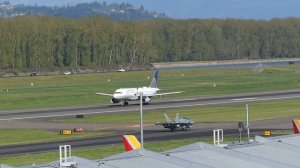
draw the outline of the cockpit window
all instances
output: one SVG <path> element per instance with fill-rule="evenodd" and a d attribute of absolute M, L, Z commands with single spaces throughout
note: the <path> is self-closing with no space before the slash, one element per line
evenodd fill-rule
<path fill-rule="evenodd" d="M 122 94 L 122 92 L 115 92 L 115 94 Z"/>

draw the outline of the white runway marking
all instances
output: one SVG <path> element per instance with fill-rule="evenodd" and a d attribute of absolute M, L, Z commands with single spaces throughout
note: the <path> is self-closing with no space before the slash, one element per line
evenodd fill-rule
<path fill-rule="evenodd" d="M 238 101 L 242 101 L 247 100 L 245 101 L 249 100 L 257 99 L 255 98 L 241 98 L 239 99 L 233 99 L 231 100 Z"/>

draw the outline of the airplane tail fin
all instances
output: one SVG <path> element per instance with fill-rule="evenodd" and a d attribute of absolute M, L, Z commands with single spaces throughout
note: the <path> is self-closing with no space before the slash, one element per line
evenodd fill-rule
<path fill-rule="evenodd" d="M 176 115 L 175 122 L 179 122 L 180 117 L 178 112 Z"/>
<path fill-rule="evenodd" d="M 163 113 L 166 123 L 172 123 L 172 121 L 168 116 L 166 113 Z"/>
<path fill-rule="evenodd" d="M 154 75 L 152 81 L 150 85 L 151 88 L 157 88 L 158 74 L 158 70 L 156 69 L 154 73 Z"/>
<path fill-rule="evenodd" d="M 294 134 L 299 134 L 300 132 L 300 120 L 298 119 L 294 119 L 296 120 L 292 120 L 294 132 Z"/>
<path fill-rule="evenodd" d="M 127 151 L 136 150 L 134 149 L 139 149 L 141 148 L 141 144 L 140 143 L 134 135 L 122 135 L 122 139 L 124 146 L 125 150 Z"/>

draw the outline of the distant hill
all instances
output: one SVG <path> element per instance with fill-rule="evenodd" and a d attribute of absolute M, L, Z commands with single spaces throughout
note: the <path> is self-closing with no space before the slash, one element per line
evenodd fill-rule
<path fill-rule="evenodd" d="M 79 3 L 86 3 L 96 1 L 101 2 L 106 1 L 108 4 L 113 3 L 123 3 L 121 2 L 129 3 L 135 6 L 143 5 L 147 10 L 165 13 L 168 17 L 176 19 L 180 19 L 197 18 L 201 19 L 206 18 L 219 18 L 223 19 L 225 18 L 248 19 L 259 19 L 268 20 L 274 18 L 280 18 L 295 17 L 300 18 L 300 9 L 299 11 L 300 1 L 298 0 L 10 0 L 11 4 L 41 5 L 52 6 L 75 5 Z"/>
<path fill-rule="evenodd" d="M 101 3 L 97 2 L 85 3 L 81 3 L 73 6 L 69 5 L 63 6 L 37 6 L 17 4 L 18 5 L 13 5 L 8 2 L 3 2 L 5 3 L 0 3 L 0 16 L 3 17 L 28 16 L 36 15 L 41 16 L 57 16 L 69 18 L 78 18 L 90 16 L 102 16 L 110 18 L 116 20 L 147 20 L 161 18 L 166 18 L 167 16 L 163 13 L 152 12 L 145 10 L 143 6 L 137 7 L 127 3 L 115 4 L 106 4 L 105 2 Z"/>

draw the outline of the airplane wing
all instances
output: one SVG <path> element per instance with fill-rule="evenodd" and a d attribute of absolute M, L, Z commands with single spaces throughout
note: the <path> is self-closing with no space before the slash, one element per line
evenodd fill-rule
<path fill-rule="evenodd" d="M 101 93 L 95 93 L 98 95 L 111 96 L 112 98 L 113 94 Z"/>
<path fill-rule="evenodd" d="M 177 92 L 172 92 L 162 93 L 158 93 L 151 95 L 154 96 L 161 96 L 166 95 L 177 94 L 185 92 L 183 91 L 179 91 Z"/>
<path fill-rule="evenodd" d="M 155 125 L 164 125 L 165 123 L 156 122 Z"/>

